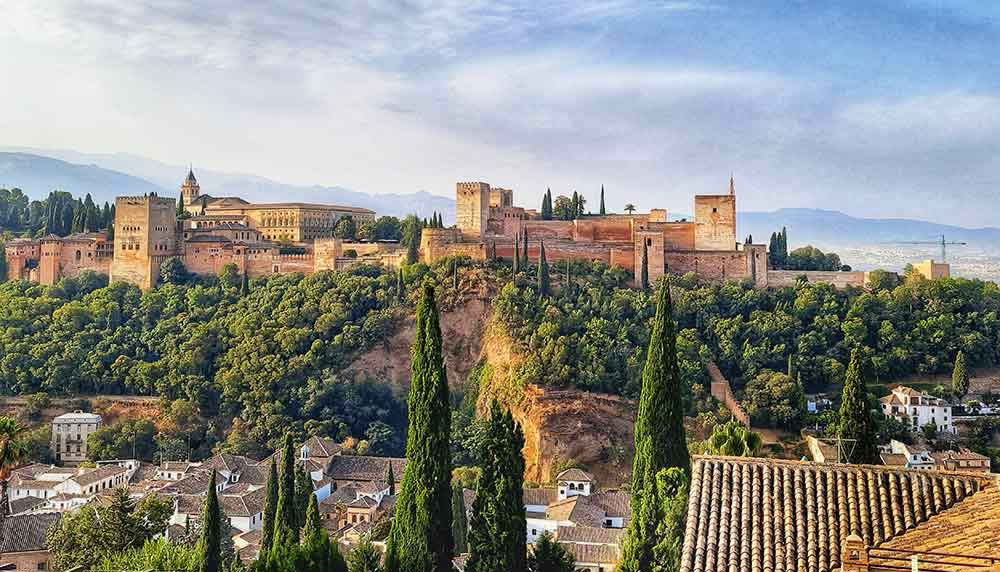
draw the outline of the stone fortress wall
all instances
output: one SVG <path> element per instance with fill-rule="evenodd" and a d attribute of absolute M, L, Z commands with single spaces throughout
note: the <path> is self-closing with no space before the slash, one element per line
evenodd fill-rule
<path fill-rule="evenodd" d="M 422 259 L 429 263 L 444 256 L 462 254 L 481 260 L 494 249 L 498 257 L 510 259 L 513 255 L 515 239 L 527 232 L 529 259 L 536 260 L 544 242 L 547 261 L 574 260 L 600 261 L 629 269 L 639 281 L 643 247 L 646 251 L 649 280 L 656 280 L 666 269 L 677 274 L 692 271 L 711 279 L 749 279 L 762 287 L 768 284 L 766 245 L 746 245 L 736 242 L 736 191 L 731 181 L 728 194 L 695 196 L 695 221 L 668 221 L 667 210 L 655 209 L 648 214 L 588 216 L 570 221 L 540 219 L 537 214 L 513 205 L 513 192 L 508 189 L 498 189 L 485 182 L 461 182 L 456 184 L 456 228 L 425 231 L 422 243 Z"/>

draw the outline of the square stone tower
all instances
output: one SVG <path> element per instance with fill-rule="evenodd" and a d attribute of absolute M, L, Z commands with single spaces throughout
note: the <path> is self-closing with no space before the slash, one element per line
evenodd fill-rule
<path fill-rule="evenodd" d="M 489 216 L 491 185 L 481 182 L 458 182 L 456 186 L 456 223 L 464 237 L 472 239 L 481 239 L 485 233 Z"/>
<path fill-rule="evenodd" d="M 146 289 L 155 286 L 159 277 L 159 265 L 168 257 L 177 255 L 177 232 L 175 202 L 174 198 L 162 198 L 155 195 L 145 196 L 127 196 L 117 197 L 115 206 L 116 218 L 115 223 L 114 253 L 110 275 L 110 281 L 125 281 Z"/>
<path fill-rule="evenodd" d="M 695 250 L 731 251 L 736 249 L 736 201 L 734 180 L 730 178 L 729 194 L 719 195 L 695 195 Z"/>

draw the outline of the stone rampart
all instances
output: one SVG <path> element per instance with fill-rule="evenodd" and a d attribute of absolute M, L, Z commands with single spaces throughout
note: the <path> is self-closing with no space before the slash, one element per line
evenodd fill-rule
<path fill-rule="evenodd" d="M 855 287 L 863 288 L 866 284 L 867 273 L 860 271 L 843 272 L 835 271 L 805 271 L 783 270 L 767 270 L 767 286 L 774 287 L 794 286 L 802 276 L 810 283 L 829 283 L 838 288 Z"/>

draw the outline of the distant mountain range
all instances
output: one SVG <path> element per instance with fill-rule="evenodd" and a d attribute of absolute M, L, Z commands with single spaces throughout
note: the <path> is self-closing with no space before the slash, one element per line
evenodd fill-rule
<path fill-rule="evenodd" d="M 172 165 L 130 154 L 88 154 L 65 150 L 44 150 L 4 146 L 0 151 L 0 187 L 19 187 L 32 197 L 41 198 L 52 190 L 63 190 L 82 196 L 89 192 L 97 202 L 112 201 L 116 195 L 154 193 L 166 196 L 176 196 L 189 167 Z M 430 217 L 433 212 L 443 213 L 446 224 L 454 221 L 454 200 L 424 191 L 405 193 L 369 194 L 335 186 L 306 186 L 285 184 L 255 175 L 225 173 L 208 169 L 196 168 L 195 173 L 204 193 L 216 196 L 239 196 L 255 202 L 318 202 L 371 208 L 381 215 L 405 216 L 414 212 L 421 217 Z"/>
<path fill-rule="evenodd" d="M 53 189 L 65 190 L 81 196 L 89 192 L 97 202 L 111 201 L 116 195 L 155 192 L 165 196 L 176 195 L 187 168 L 125 153 L 91 154 L 65 150 L 46 150 L 18 147 L 0 147 L 0 187 L 19 187 L 31 196 L 40 198 Z M 968 228 L 909 219 L 874 219 L 853 217 L 838 211 L 801 208 L 787 208 L 768 212 L 741 212 L 737 214 L 738 240 L 751 233 L 756 243 L 767 243 L 770 233 L 787 226 L 791 248 L 811 244 L 824 249 L 870 247 L 874 245 L 890 246 L 900 242 L 937 240 L 942 234 L 950 241 L 968 242 L 979 250 L 1000 247 L 1000 228 Z M 446 222 L 454 222 L 454 200 L 422 191 L 409 193 L 371 194 L 334 186 L 306 186 L 285 184 L 255 175 L 226 173 L 197 167 L 195 171 L 203 191 L 216 196 L 235 195 L 259 202 L 295 201 L 335 203 L 370 208 L 381 214 L 404 216 L 413 212 L 424 218 L 436 211 L 442 213 Z"/>

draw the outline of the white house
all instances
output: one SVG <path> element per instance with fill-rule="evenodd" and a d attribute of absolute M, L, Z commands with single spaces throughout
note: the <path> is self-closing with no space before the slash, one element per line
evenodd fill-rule
<path fill-rule="evenodd" d="M 9 483 L 8 495 L 11 500 L 29 497 L 35 497 L 49 501 L 46 508 L 60 511 L 67 510 L 81 506 L 98 494 L 108 490 L 126 486 L 133 471 L 129 467 L 117 465 L 104 465 L 93 469 L 65 468 L 35 464 L 20 468 L 14 471 Z"/>
<path fill-rule="evenodd" d="M 78 411 L 56 416 L 52 422 L 50 448 L 57 462 L 77 463 L 87 460 L 87 437 L 101 427 L 102 419 L 100 415 Z"/>
<path fill-rule="evenodd" d="M 907 426 L 913 431 L 918 431 L 927 424 L 934 424 L 939 432 L 955 434 L 956 430 L 953 422 L 951 406 L 943 400 L 905 386 L 894 387 L 891 394 L 880 399 L 883 414 L 894 418 Z"/>
<path fill-rule="evenodd" d="M 935 468 L 935 460 L 927 450 L 909 446 L 897 440 L 891 440 L 887 450 L 880 455 L 883 464 L 893 466 L 901 466 L 907 468 L 921 470 L 930 470 Z"/>
<path fill-rule="evenodd" d="M 556 478 L 559 500 L 564 500 L 570 497 L 578 495 L 590 495 L 591 493 L 594 481 L 592 475 L 578 468 L 573 468 L 561 472 Z"/>

